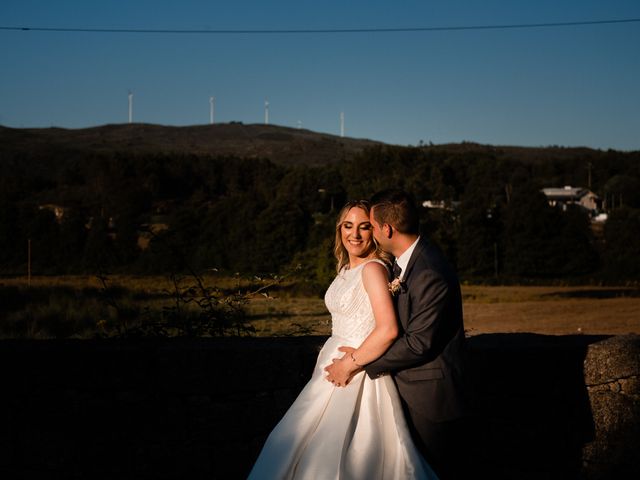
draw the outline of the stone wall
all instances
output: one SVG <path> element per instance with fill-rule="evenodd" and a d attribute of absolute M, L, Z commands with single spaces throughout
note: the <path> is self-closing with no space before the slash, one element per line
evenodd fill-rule
<path fill-rule="evenodd" d="M 217 478 L 245 478 L 266 436 L 308 380 L 324 337 L 292 338 L 115 340 L 105 341 L 0 341 L 0 370 L 3 385 L 0 406 L 0 478 L 114 478 L 122 479 Z M 470 456 L 479 477 L 566 479 L 637 478 L 640 473 L 638 424 L 640 420 L 640 337 L 548 336 L 517 334 L 479 335 L 470 339 L 470 371 L 475 401 Z"/>

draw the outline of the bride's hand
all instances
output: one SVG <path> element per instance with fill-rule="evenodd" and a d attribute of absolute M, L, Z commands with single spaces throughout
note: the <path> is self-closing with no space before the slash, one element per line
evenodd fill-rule
<path fill-rule="evenodd" d="M 333 359 L 332 363 L 324 369 L 328 374 L 326 378 L 327 380 L 337 386 L 346 386 L 352 378 L 354 374 L 358 372 L 361 368 L 354 364 L 351 358 L 351 353 L 356 349 L 347 346 L 339 347 L 339 350 L 345 354 L 340 358 Z"/>
<path fill-rule="evenodd" d="M 346 356 L 350 356 L 350 354 L 354 352 L 356 349 L 352 347 L 346 346 L 342 346 L 338 348 L 338 350 L 346 354 L 341 358 L 345 358 Z"/>

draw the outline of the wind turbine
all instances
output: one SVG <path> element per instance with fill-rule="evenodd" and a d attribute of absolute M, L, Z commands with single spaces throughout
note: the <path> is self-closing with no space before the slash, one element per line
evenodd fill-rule
<path fill-rule="evenodd" d="M 133 94 L 130 90 L 128 93 L 128 120 L 129 124 L 131 124 L 133 119 Z"/>
<path fill-rule="evenodd" d="M 340 112 L 340 136 L 343 137 L 344 137 L 344 112 Z"/>
<path fill-rule="evenodd" d="M 269 103 L 267 99 L 265 102 L 265 125 L 268 125 L 269 123 Z"/>
<path fill-rule="evenodd" d="M 210 124 L 214 124 L 214 116 L 215 102 L 215 98 L 216 97 L 212 96 L 209 98 L 210 106 Z"/>

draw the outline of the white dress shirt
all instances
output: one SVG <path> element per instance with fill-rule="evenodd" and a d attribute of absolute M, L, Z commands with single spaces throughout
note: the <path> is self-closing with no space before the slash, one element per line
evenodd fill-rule
<path fill-rule="evenodd" d="M 396 258 L 396 262 L 401 269 L 401 274 L 400 272 L 399 278 L 402 280 L 409 261 L 414 250 L 420 239 L 419 235 L 413 244 L 398 257 Z"/>

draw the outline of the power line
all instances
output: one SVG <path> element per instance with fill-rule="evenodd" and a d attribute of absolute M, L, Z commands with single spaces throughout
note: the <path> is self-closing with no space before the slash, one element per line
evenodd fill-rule
<path fill-rule="evenodd" d="M 640 23 L 640 18 L 623 19 L 541 23 L 456 26 L 428 27 L 355 28 L 297 29 L 168 29 L 114 28 L 73 28 L 51 27 L 11 26 L 0 26 L 0 30 L 9 31 L 63 32 L 78 33 L 101 33 L 118 34 L 125 33 L 148 34 L 214 34 L 218 35 L 227 34 L 326 34 L 359 33 L 391 33 L 414 32 L 460 31 L 479 30 L 496 30 L 542 28 L 554 28 L 595 25 Z"/>

